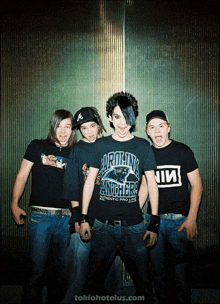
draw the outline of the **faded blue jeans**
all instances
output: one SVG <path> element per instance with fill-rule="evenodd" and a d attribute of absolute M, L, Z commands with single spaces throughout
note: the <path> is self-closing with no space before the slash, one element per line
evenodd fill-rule
<path fill-rule="evenodd" d="M 36 212 L 30 212 L 29 229 L 29 240 L 32 268 L 31 278 L 28 287 L 26 297 L 27 303 L 41 303 L 42 299 L 42 280 L 48 261 L 48 259 L 53 260 L 54 265 L 56 266 L 58 282 L 52 293 L 57 293 L 56 299 L 50 300 L 54 303 L 59 302 L 59 295 L 62 299 L 64 291 L 65 295 L 65 272 L 64 274 L 66 252 L 70 242 L 69 223 L 70 216 L 66 215 L 56 215 L 44 214 Z M 53 280 L 52 276 L 49 280 Z M 60 290 L 61 294 L 58 294 Z"/>
<path fill-rule="evenodd" d="M 159 304 L 181 303 L 187 304 L 191 303 L 189 275 L 189 265 L 190 257 L 193 251 L 193 246 L 192 242 L 187 240 L 186 232 L 185 228 L 180 232 L 177 231 L 182 224 L 186 220 L 186 216 L 176 215 L 177 219 L 172 218 L 174 214 L 170 213 L 166 215 L 160 215 L 160 227 L 156 245 L 149 250 L 153 268 L 154 278 L 154 286 L 157 299 Z M 150 215 L 146 214 L 146 227 L 150 221 Z"/>
<path fill-rule="evenodd" d="M 89 274 L 85 286 L 84 293 L 94 295 L 104 295 L 108 294 L 103 284 L 112 265 L 115 257 L 118 253 L 122 259 L 133 281 L 136 291 L 136 296 L 140 296 L 145 297 L 145 301 L 141 302 L 150 304 L 155 302 L 151 282 L 149 278 L 148 263 L 148 248 L 146 248 L 146 241 L 142 239 L 146 231 L 144 221 L 138 224 L 129 226 L 124 225 L 122 226 L 115 226 L 109 225 L 107 220 L 104 224 L 96 219 L 92 230 L 91 247 L 89 263 Z"/>
<path fill-rule="evenodd" d="M 64 299 L 60 303 L 75 303 L 75 296 L 81 292 L 86 280 L 88 273 L 89 256 L 91 247 L 91 242 L 86 242 L 82 241 L 78 233 L 71 234 L 71 239 L 69 247 L 67 251 L 66 260 L 66 276 L 68 279 L 67 286 L 68 284 L 68 289 Z M 108 275 L 105 282 L 105 287 L 110 293 L 115 294 L 118 289 L 122 288 L 122 274 L 120 270 L 120 265 L 118 256 L 116 257 L 114 262 Z"/>

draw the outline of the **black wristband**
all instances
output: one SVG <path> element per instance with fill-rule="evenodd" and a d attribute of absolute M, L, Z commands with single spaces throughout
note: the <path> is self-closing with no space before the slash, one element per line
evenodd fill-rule
<path fill-rule="evenodd" d="M 147 230 L 152 232 L 157 233 L 159 232 L 159 228 L 160 218 L 158 215 L 151 215 L 150 222 L 147 228 Z"/>
<path fill-rule="evenodd" d="M 88 215 L 86 214 L 81 214 L 80 217 L 80 223 L 88 223 Z"/>
<path fill-rule="evenodd" d="M 80 220 L 81 210 L 79 206 L 75 206 L 77 207 L 72 207 L 70 208 L 71 216 L 71 222 L 79 222 Z"/>

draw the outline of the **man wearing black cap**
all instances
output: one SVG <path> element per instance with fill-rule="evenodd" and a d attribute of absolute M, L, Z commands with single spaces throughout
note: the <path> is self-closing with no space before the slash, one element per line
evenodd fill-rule
<path fill-rule="evenodd" d="M 83 138 L 75 144 L 74 149 L 71 150 L 67 167 L 64 178 L 63 197 L 71 201 L 71 211 L 72 215 L 69 222 L 71 238 L 69 247 L 67 251 L 66 260 L 66 275 L 68 279 L 68 290 L 64 298 L 61 303 L 72 303 L 84 284 L 88 270 L 88 259 L 91 245 L 90 242 L 85 242 L 81 240 L 79 233 L 79 222 L 82 205 L 82 195 L 83 187 L 89 171 L 88 162 L 90 158 L 91 148 L 92 144 L 100 137 L 102 137 L 105 130 L 100 115 L 95 107 L 83 107 L 74 114 L 74 124 L 73 129 L 79 130 Z M 116 260 L 108 277 L 107 284 L 108 291 L 115 291 L 117 287 L 119 275 L 115 274 L 119 271 L 119 262 Z M 96 205 L 95 203 L 98 199 L 100 182 L 98 176 L 95 183 L 95 187 L 89 211 L 89 220 L 91 227 L 93 223 L 96 211 Z M 114 275 L 114 280 L 110 281 L 110 280 Z"/>
<path fill-rule="evenodd" d="M 154 285 L 159 304 L 182 303 L 187 304 L 191 303 L 190 296 L 190 290 L 188 276 L 190 254 L 192 253 L 193 248 L 192 239 L 198 235 L 196 220 L 202 193 L 202 185 L 197 163 L 190 148 L 184 144 L 174 141 L 169 138 L 170 130 L 170 125 L 164 112 L 159 110 L 155 110 L 146 115 L 146 132 L 153 144 L 152 149 L 157 163 L 156 178 L 159 190 L 159 209 L 158 213 L 160 217 L 160 229 L 155 246 L 150 249 L 150 254 L 154 271 Z M 165 266 L 168 265 L 166 257 L 172 257 L 172 264 L 174 264 L 174 276 L 170 268 L 165 273 Z M 150 217 L 151 209 L 148 205 L 148 214 L 146 214 L 146 221 L 148 224 Z M 171 289 L 166 283 L 172 277 Z M 173 281 L 175 275 L 175 285 Z M 189 184 L 191 188 L 189 192 Z M 169 266 L 171 265 L 169 259 Z"/>
<path fill-rule="evenodd" d="M 149 245 L 153 245 L 156 241 L 159 223 L 159 217 L 157 216 L 158 202 L 158 190 L 154 171 L 156 165 L 152 150 L 147 140 L 133 136 L 131 132 L 134 128 L 138 114 L 138 107 L 136 99 L 129 93 L 120 92 L 115 94 L 108 99 L 106 107 L 107 116 L 114 130 L 113 134 L 97 141 L 93 146 L 90 162 L 90 171 L 84 186 L 83 195 L 83 203 L 81 219 L 81 235 L 84 240 L 89 240 L 91 236 L 90 271 L 85 288 L 85 293 L 91 295 L 98 301 L 106 299 L 106 294 L 103 288 L 103 283 L 116 255 L 119 254 L 132 278 L 136 291 L 136 296 L 141 296 L 142 303 L 154 303 L 154 298 L 151 283 L 149 279 L 147 262 Z M 141 208 L 140 209 L 138 193 L 143 173 L 145 175 L 148 183 L 149 193 L 151 203 L 152 211 L 151 221 L 146 231 Z M 91 231 L 87 216 L 94 187 L 96 176 L 99 171 L 101 183 L 95 221 Z M 146 243 L 149 236 L 149 244 Z"/>

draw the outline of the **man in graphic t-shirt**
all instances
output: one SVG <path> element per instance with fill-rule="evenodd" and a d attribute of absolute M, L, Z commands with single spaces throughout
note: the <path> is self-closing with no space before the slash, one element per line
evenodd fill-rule
<path fill-rule="evenodd" d="M 136 291 L 136 295 L 143 296 L 148 304 L 154 303 L 154 300 L 151 283 L 149 279 L 147 262 L 149 246 L 153 245 L 156 241 L 159 223 L 158 210 L 158 189 L 155 177 L 154 169 L 156 169 L 156 163 L 150 145 L 147 140 L 133 136 L 131 133 L 135 126 L 138 113 L 138 107 L 136 99 L 129 93 L 120 92 L 115 94 L 108 99 L 106 107 L 107 116 L 114 131 L 113 135 L 102 138 L 93 144 L 89 163 L 90 168 L 88 176 L 84 186 L 83 193 L 81 224 L 81 235 L 84 240 L 89 240 L 91 236 L 91 246 L 89 266 L 90 270 L 85 287 L 85 293 L 93 295 L 106 295 L 103 284 L 116 255 L 119 254 L 124 262 L 126 267 L 132 278 Z M 140 209 L 138 193 L 143 173 L 147 180 L 152 211 L 151 221 L 146 231 L 141 208 Z M 95 220 L 91 231 L 87 214 L 90 201 L 93 191 L 96 177 L 100 169 L 100 189 Z M 149 244 L 146 243 L 149 237 Z"/>
<path fill-rule="evenodd" d="M 19 202 L 25 188 L 26 183 L 31 172 L 32 172 L 32 184 L 30 200 L 29 238 L 30 252 L 32 268 L 30 281 L 24 299 L 24 303 L 38 304 L 42 302 L 43 274 L 44 276 L 49 255 L 56 263 L 56 268 L 57 280 L 52 275 L 49 284 L 51 288 L 47 288 L 47 303 L 59 303 L 65 293 L 65 287 L 64 273 L 66 252 L 70 241 L 69 227 L 70 213 L 69 209 L 71 201 L 62 199 L 62 193 L 64 174 L 67 165 L 67 161 L 71 148 L 76 141 L 75 131 L 72 130 L 73 124 L 73 115 L 68 111 L 61 109 L 55 112 L 50 120 L 48 136 L 45 140 L 33 140 L 28 146 L 23 159 L 13 187 L 13 196 L 11 206 L 14 219 L 18 226 L 24 224 L 25 211 L 19 207 Z"/>
<path fill-rule="evenodd" d="M 157 166 L 156 173 L 156 179 L 159 190 L 159 209 L 158 213 L 160 217 L 160 229 L 155 246 L 150 249 L 150 254 L 154 271 L 154 287 L 159 304 L 182 303 L 187 304 L 191 303 L 190 296 L 190 289 L 188 276 L 190 255 L 193 249 L 193 245 L 191 240 L 198 235 L 196 220 L 202 193 L 202 185 L 200 176 L 198 166 L 193 153 L 189 147 L 182 143 L 169 139 L 170 125 L 164 112 L 159 110 L 155 110 L 146 115 L 146 131 L 153 143 L 152 149 L 155 157 Z M 149 206 L 146 216 L 146 223 L 150 220 L 151 209 Z M 174 274 L 170 266 L 170 265 L 174 265 Z M 170 287 L 166 284 L 171 279 Z M 192 189 L 189 191 L 189 184 Z M 166 257 L 169 257 L 169 263 Z M 167 270 L 165 266 L 169 266 Z"/>

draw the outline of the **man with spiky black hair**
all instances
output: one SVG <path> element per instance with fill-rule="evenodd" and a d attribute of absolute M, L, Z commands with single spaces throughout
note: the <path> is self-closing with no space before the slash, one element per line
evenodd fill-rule
<path fill-rule="evenodd" d="M 135 126 L 138 113 L 138 106 L 137 101 L 131 94 L 124 92 L 118 92 L 108 99 L 106 107 L 106 112 L 111 125 L 114 129 L 114 133 L 110 136 L 102 138 L 95 142 L 92 148 L 89 164 L 90 168 L 88 176 L 84 186 L 83 195 L 80 233 L 83 240 L 91 240 L 90 263 L 90 272 L 85 287 L 85 293 L 100 296 L 106 295 L 103 284 L 116 255 L 120 255 L 126 267 L 132 278 L 136 291 L 136 295 L 144 297 L 147 303 L 154 303 L 154 297 L 151 283 L 148 273 L 148 248 L 154 244 L 156 240 L 159 226 L 158 207 L 158 189 L 154 172 L 156 165 L 152 150 L 147 140 L 133 136 L 131 133 Z M 143 173 L 145 176 L 148 184 L 149 194 L 152 211 L 151 220 L 146 232 L 141 209 L 142 201 L 139 190 Z M 87 214 L 95 183 L 98 172 L 100 172 L 100 188 L 95 220 L 91 231 Z"/>

